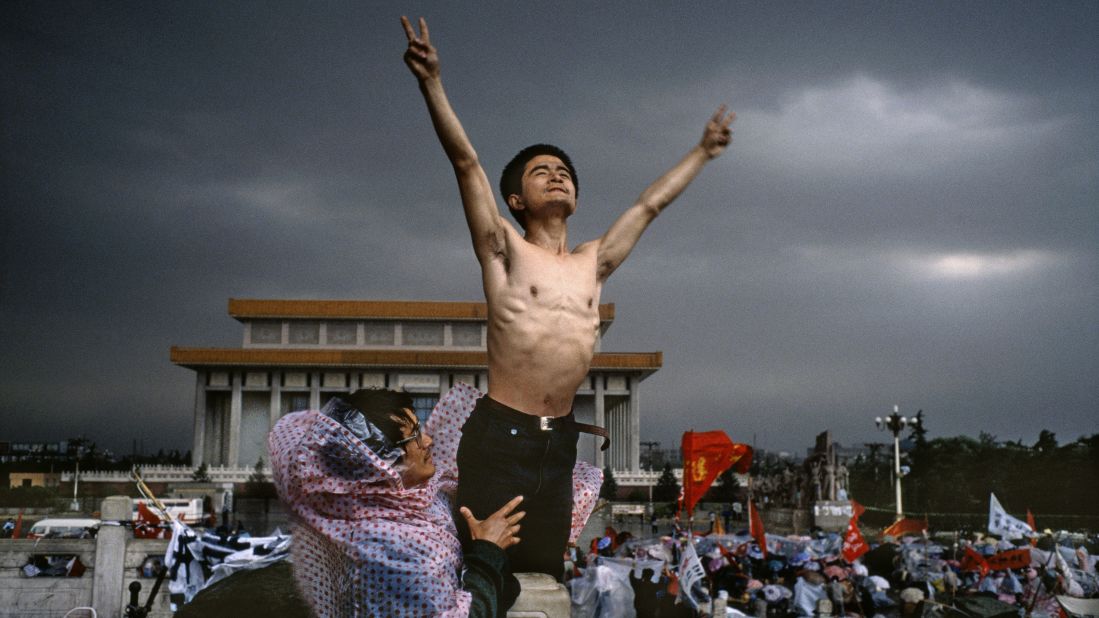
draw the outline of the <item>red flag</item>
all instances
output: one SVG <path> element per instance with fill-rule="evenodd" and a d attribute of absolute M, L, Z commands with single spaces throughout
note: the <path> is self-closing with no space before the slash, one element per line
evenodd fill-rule
<path fill-rule="evenodd" d="M 899 538 L 906 534 L 917 534 L 928 529 L 928 525 L 926 519 L 902 518 L 881 532 L 881 536 L 891 536 L 895 538 Z"/>
<path fill-rule="evenodd" d="M 12 539 L 19 539 L 21 535 L 22 522 L 23 518 L 23 514 L 24 510 L 22 508 L 19 513 L 13 530 Z"/>
<path fill-rule="evenodd" d="M 697 503 L 720 474 L 731 466 L 736 465 L 735 471 L 746 472 L 751 463 L 751 447 L 743 444 L 734 444 L 723 431 L 695 432 L 689 431 L 683 433 L 682 444 L 682 451 L 684 463 L 683 481 L 684 504 L 689 517 Z"/>
<path fill-rule="evenodd" d="M 1033 532 L 1037 532 L 1036 524 L 1034 516 L 1032 512 L 1027 508 L 1026 517 L 1027 523 Z M 1032 546 L 1036 546 L 1037 542 L 1037 537 L 1031 538 L 1030 543 Z"/>
<path fill-rule="evenodd" d="M 760 547 L 765 560 L 767 556 L 767 550 L 765 533 L 761 517 L 754 505 L 754 501 L 748 500 L 749 512 L 749 534 L 757 543 Z"/>
<path fill-rule="evenodd" d="M 751 446 L 743 443 L 733 443 L 733 451 L 730 455 L 730 464 L 736 473 L 743 474 L 747 474 L 752 464 L 754 452 Z"/>
<path fill-rule="evenodd" d="M 135 538 L 144 538 L 148 539 L 161 538 L 163 532 L 159 527 L 162 519 L 157 515 L 142 502 L 138 502 L 138 518 L 135 520 L 134 533 Z"/>
<path fill-rule="evenodd" d="M 964 555 L 961 561 L 960 566 L 962 571 L 979 571 L 983 579 L 986 576 L 990 569 L 989 565 L 985 558 L 970 547 L 966 547 Z"/>
<path fill-rule="evenodd" d="M 856 501 L 852 499 L 850 500 L 852 507 L 852 519 L 857 521 L 865 511 L 865 507 Z"/>
<path fill-rule="evenodd" d="M 842 549 L 843 558 L 849 563 L 853 563 L 857 558 L 869 551 L 869 547 L 859 529 L 857 524 L 858 514 L 861 514 L 861 510 L 858 510 L 856 515 L 850 519 L 844 537 Z"/>

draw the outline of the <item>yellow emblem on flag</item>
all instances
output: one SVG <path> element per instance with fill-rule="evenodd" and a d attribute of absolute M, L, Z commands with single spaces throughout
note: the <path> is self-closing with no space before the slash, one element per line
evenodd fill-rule
<path fill-rule="evenodd" d="M 691 477 L 694 482 L 701 482 L 705 480 L 707 475 L 706 470 L 706 462 L 705 458 L 701 456 L 695 460 L 691 472 Z"/>

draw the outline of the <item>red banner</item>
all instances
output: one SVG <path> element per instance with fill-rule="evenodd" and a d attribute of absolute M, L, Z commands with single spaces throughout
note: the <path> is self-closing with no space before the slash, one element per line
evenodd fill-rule
<path fill-rule="evenodd" d="M 1034 516 L 1032 512 L 1028 508 L 1027 510 L 1026 517 L 1027 523 L 1033 532 L 1037 532 L 1036 524 Z M 1037 537 L 1033 537 L 1035 538 L 1031 538 L 1030 543 L 1033 547 L 1037 545 Z"/>
<path fill-rule="evenodd" d="M 907 518 L 903 518 L 898 520 L 886 529 L 882 531 L 881 536 L 891 536 L 898 539 L 905 534 L 920 534 L 928 529 L 927 521 L 923 519 Z"/>
<path fill-rule="evenodd" d="M 749 530 L 750 536 L 754 539 L 761 549 L 764 560 L 767 556 L 767 549 L 765 533 L 762 520 L 752 500 L 748 500 L 749 514 Z"/>
<path fill-rule="evenodd" d="M 694 507 L 719 475 L 728 468 L 735 465 L 735 470 L 744 474 L 751 465 L 752 449 L 747 445 L 733 443 L 723 431 L 695 432 L 689 431 L 683 433 L 682 444 L 682 452 L 684 461 L 683 478 L 683 504 L 689 515 L 693 512 Z"/>
<path fill-rule="evenodd" d="M 970 547 L 967 547 L 960 563 L 960 567 L 962 571 L 979 571 L 982 578 L 986 576 L 990 569 L 986 559 Z"/>
<path fill-rule="evenodd" d="M 1024 548 L 999 552 L 988 558 L 987 561 L 988 568 L 992 571 L 1014 569 L 1021 569 L 1029 567 L 1031 563 L 1031 554 L 1029 549 Z"/>
<path fill-rule="evenodd" d="M 855 514 L 849 521 L 844 537 L 842 552 L 843 557 L 848 563 L 852 563 L 870 549 L 857 525 L 858 516 L 862 511 L 862 507 L 853 501 L 853 506 L 859 507 Z"/>

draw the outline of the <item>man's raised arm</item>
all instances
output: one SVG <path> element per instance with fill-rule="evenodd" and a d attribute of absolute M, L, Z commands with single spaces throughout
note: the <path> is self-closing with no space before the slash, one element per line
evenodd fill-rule
<path fill-rule="evenodd" d="M 482 261 L 502 251 L 504 240 L 504 225 L 497 207 L 491 186 L 473 148 L 447 98 L 440 77 L 439 56 L 430 41 L 427 23 L 422 17 L 419 21 L 420 35 L 416 35 L 415 29 L 406 17 L 402 16 L 401 21 L 408 39 L 408 48 L 403 58 L 418 81 L 438 137 L 455 171 L 466 217 L 478 259 Z"/>
<path fill-rule="evenodd" d="M 690 150 L 685 157 L 644 191 L 633 205 L 616 220 L 600 240 L 597 259 L 597 277 L 603 281 L 625 260 L 647 227 L 665 207 L 673 201 L 697 175 L 708 161 L 720 155 L 731 141 L 731 124 L 735 118 L 735 113 L 726 111 L 726 106 L 722 105 L 709 120 L 700 143 Z"/>

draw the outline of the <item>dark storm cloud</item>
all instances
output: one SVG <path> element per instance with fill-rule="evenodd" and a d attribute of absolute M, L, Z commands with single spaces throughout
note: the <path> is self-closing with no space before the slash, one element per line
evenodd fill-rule
<path fill-rule="evenodd" d="M 543 140 L 561 144 L 577 160 L 584 188 L 571 241 L 597 236 L 632 199 L 694 143 L 713 108 L 726 101 L 739 113 L 735 142 L 656 223 L 604 291 L 619 313 L 604 350 L 664 350 L 666 366 L 642 386 L 643 435 L 671 444 L 682 429 L 718 427 L 767 447 L 798 449 L 824 428 L 851 444 L 874 438 L 870 419 L 896 404 L 928 411 L 933 436 L 987 430 L 1002 437 L 1031 439 L 1044 427 L 1066 439 L 1094 431 L 1099 315 L 1097 76 L 1099 11 L 1093 3 L 716 4 L 685 9 L 610 3 L 534 7 L 504 3 L 456 7 L 277 4 L 7 4 L 3 24 L 3 215 L 0 317 L 3 417 L 11 439 L 54 439 L 79 432 L 121 449 L 134 437 L 170 448 L 189 448 L 194 375 L 167 362 L 169 345 L 239 345 L 239 325 L 224 313 L 228 297 L 480 299 L 480 282 L 449 169 L 405 66 L 398 14 L 427 12 L 451 98 L 492 179 L 518 147 Z"/>

